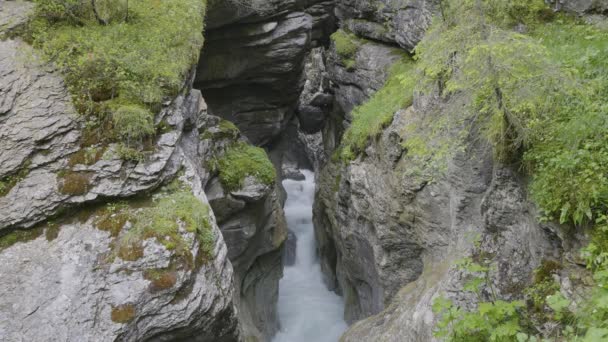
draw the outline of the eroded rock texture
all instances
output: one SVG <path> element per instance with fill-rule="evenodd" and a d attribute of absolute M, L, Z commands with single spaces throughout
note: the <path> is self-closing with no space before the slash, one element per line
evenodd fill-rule
<path fill-rule="evenodd" d="M 218 223 L 228 247 L 228 256 L 235 270 L 235 283 L 238 294 L 239 316 L 245 332 L 245 338 L 261 341 L 269 340 L 279 328 L 279 321 L 276 310 L 276 304 L 278 299 L 279 281 L 283 274 L 282 248 L 287 236 L 287 228 L 282 207 L 275 185 L 269 186 L 250 176 L 245 179 L 243 186 L 239 190 L 227 191 L 215 174 L 206 185 L 205 189 L 211 206 L 217 217 Z M 239 133 L 223 134 L 216 131 L 203 139 L 200 144 L 210 151 L 210 156 L 220 156 L 225 148 L 239 138 Z M 209 122 L 217 123 L 222 122 L 216 117 L 210 117 Z M 213 126 L 209 132 L 214 132 Z"/>
<path fill-rule="evenodd" d="M 201 203 L 208 203 L 201 187 L 208 174 L 200 166 L 205 152 L 199 150 L 195 123 L 205 116 L 205 106 L 199 91 L 192 91 L 176 99 L 159 114 L 158 120 L 165 119 L 170 129 L 156 140 L 155 150 L 139 163 L 123 161 L 112 153 L 113 146 L 109 146 L 103 157 L 91 165 L 81 164 L 70 159 L 80 148 L 82 121 L 75 113 L 60 77 L 31 62 L 31 58 L 21 58 L 20 54 L 29 51 L 26 45 L 18 41 L 0 41 L 1 82 L 0 105 L 1 176 L 11 188 L 0 199 L 0 227 L 4 234 L 28 234 L 0 251 L 0 282 L 3 289 L 3 300 L 0 306 L 0 339 L 6 341 L 101 341 L 158 341 L 171 340 L 208 341 L 237 341 L 240 335 L 233 295 L 233 271 L 227 255 L 227 249 L 212 214 L 209 218 L 214 242 L 208 260 L 195 267 L 176 267 L 159 289 L 147 272 L 169 268 L 177 256 L 175 250 L 168 249 L 153 238 L 143 240 L 136 259 L 116 257 L 116 238 L 128 233 L 129 223 L 124 221 L 115 233 L 98 229 L 99 212 L 82 207 L 94 202 L 127 200 L 134 195 L 144 195 L 173 179 L 179 170 L 185 171 L 183 178 Z M 180 235 L 190 243 L 187 248 L 193 260 L 201 258 L 200 240 L 183 230 Z M 67 181 L 79 184 L 76 190 L 66 191 Z"/>
<path fill-rule="evenodd" d="M 434 0 L 407 0 L 403 1 L 385 0 L 338 0 L 336 4 L 336 16 L 341 22 L 341 27 L 357 34 L 362 37 L 391 44 L 397 44 L 408 51 L 413 49 L 422 38 L 431 21 L 433 12 L 438 1 Z"/>
<path fill-rule="evenodd" d="M 227 2 L 209 9 L 207 40 L 197 73 L 196 87 L 202 90 L 208 101 L 211 113 L 234 122 L 254 144 L 264 145 L 279 135 L 293 116 L 303 84 L 302 74 L 305 56 L 313 44 L 317 44 L 322 38 L 326 39 L 333 29 L 332 1 L 320 1 L 275 1 L 265 2 L 261 12 L 246 9 L 236 10 Z"/>

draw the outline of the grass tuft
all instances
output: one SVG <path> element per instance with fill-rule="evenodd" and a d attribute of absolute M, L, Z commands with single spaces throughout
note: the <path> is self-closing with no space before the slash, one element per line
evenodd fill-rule
<path fill-rule="evenodd" d="M 234 191 L 241 188 L 246 177 L 253 176 L 262 183 L 268 185 L 273 184 L 276 178 L 276 171 L 265 150 L 245 143 L 240 142 L 231 146 L 221 158 L 217 162 L 217 166 L 221 183 L 229 191 Z"/>

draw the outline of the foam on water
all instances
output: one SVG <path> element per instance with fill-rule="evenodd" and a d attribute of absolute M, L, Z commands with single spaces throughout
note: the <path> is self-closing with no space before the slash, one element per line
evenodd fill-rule
<path fill-rule="evenodd" d="M 274 337 L 273 342 L 336 342 L 347 327 L 343 317 L 344 304 L 341 298 L 327 289 L 323 282 L 320 265 L 316 257 L 314 232 L 312 222 L 312 208 L 314 196 L 314 174 L 309 171 L 303 170 L 306 179 L 302 181 L 288 180 L 282 181 L 288 195 L 285 207 L 285 213 L 289 227 L 297 236 L 296 262 L 293 266 L 284 268 L 284 276 L 280 282 L 278 306 L 278 312 L 281 324 L 281 331 Z"/>

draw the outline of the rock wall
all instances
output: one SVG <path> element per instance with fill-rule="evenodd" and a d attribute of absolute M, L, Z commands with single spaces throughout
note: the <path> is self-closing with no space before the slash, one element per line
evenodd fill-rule
<path fill-rule="evenodd" d="M 2 243 L 0 250 L 0 282 L 3 289 L 3 300 L 0 306 L 0 339 L 6 341 L 32 340 L 39 341 L 71 340 L 86 341 L 149 341 L 172 340 L 207 341 L 237 341 L 240 335 L 236 308 L 233 298 L 233 270 L 228 258 L 227 248 L 211 212 L 209 220 L 213 241 L 208 262 L 197 263 L 196 267 L 179 266 L 164 273 L 162 286 L 150 275 L 151 270 L 162 270 L 173 267 L 177 254 L 152 238 L 144 239 L 133 257 L 114 257 L 116 239 L 128 234 L 129 222 L 121 222 L 113 232 L 100 228 L 100 221 L 107 213 L 101 203 L 123 201 L 127 207 L 137 211 L 137 205 L 131 200 L 135 195 L 146 198 L 183 171 L 182 179 L 202 204 L 208 203 L 201 184 L 209 175 L 200 167 L 204 153 L 198 150 L 197 124 L 206 114 L 204 102 L 199 91 L 187 91 L 162 110 L 157 119 L 167 122 L 168 129 L 156 139 L 154 149 L 141 163 L 123 161 L 113 153 L 116 146 L 106 146 L 102 156 L 88 163 L 78 160 L 83 124 L 81 118 L 76 114 L 61 78 L 27 56 L 30 47 L 18 40 L 0 41 L 0 134 L 0 176 L 5 185 L 0 201 L 0 228 Z M 193 261 L 203 258 L 201 247 L 202 241 L 185 231 L 180 231 Z"/>
<path fill-rule="evenodd" d="M 76 113 L 62 79 L 48 66 L 40 64 L 28 45 L 18 40 L 0 40 L 0 161 L 0 270 L 4 299 L 0 307 L 0 340 L 157 341 L 236 341 L 254 338 L 264 342 L 278 327 L 275 306 L 279 280 L 282 274 L 281 249 L 287 233 L 276 189 L 247 180 L 244 188 L 227 194 L 218 186 L 217 175 L 208 165 L 227 145 L 239 139 L 238 135 L 218 134 L 218 118 L 207 115 L 207 106 L 199 90 L 191 90 L 194 75 L 184 82 L 183 93 L 165 106 L 155 119 L 163 128 L 141 161 L 126 161 L 117 156 L 118 145 L 96 146 L 91 156 L 80 146 L 86 138 L 83 119 Z M 163 190 L 178 177 L 203 206 L 212 208 L 208 218 L 213 241 L 209 255 L 201 252 L 203 240 L 182 229 L 179 234 L 189 243 L 186 249 L 177 250 L 152 238 L 145 238 L 138 249 L 121 256 L 117 241 L 128 235 L 134 224 L 113 211 L 121 208 L 136 213 L 151 205 Z M 0 29 L 4 32 L 18 27 L 27 17 L 30 3 L 17 1 L 0 8 Z M 191 261 L 196 265 L 175 263 L 182 259 Z M 237 204 L 226 211 L 226 201 Z M 117 226 L 109 229 L 108 222 Z"/>
<path fill-rule="evenodd" d="M 412 50 L 422 38 L 431 21 L 433 12 L 438 2 L 434 0 L 407 0 L 403 1 L 383 0 L 337 0 L 336 5 L 336 15 L 340 22 L 341 27 L 362 37 L 390 44 L 397 44 L 408 51 Z"/>
<path fill-rule="evenodd" d="M 431 341 L 436 318 L 431 309 L 432 301 L 442 292 L 462 307 L 473 307 L 478 299 L 462 291 L 466 276 L 453 266 L 455 261 L 467 257 L 488 260 L 498 266 L 491 278 L 500 298 L 509 300 L 522 298 L 522 289 L 532 282 L 533 270 L 548 260 L 555 260 L 574 274 L 582 270 L 576 261 L 576 252 L 583 244 L 584 237 L 567 235 L 556 225 L 538 223 L 536 209 L 526 196 L 527 182 L 514 167 L 497 163 L 492 158 L 491 146 L 473 132 L 463 144 L 462 152 L 449 156 L 445 171 L 436 173 L 430 179 L 411 171 L 422 167 L 403 145 L 413 135 L 405 128 L 413 122 L 426 122 L 418 129 L 430 137 L 434 120 L 438 120 L 448 104 L 431 95 L 416 94 L 413 106 L 396 113 L 392 122 L 357 159 L 347 162 L 328 158 L 340 144 L 341 136 L 350 123 L 352 109 L 367 100 L 386 80 L 386 70 L 395 60 L 390 51 L 397 45 L 406 51 L 411 50 L 422 37 L 436 5 L 435 1 L 336 1 L 336 15 L 340 27 L 359 36 L 355 66 L 343 64 L 334 44 L 324 52 L 324 69 L 334 101 L 323 125 L 321 147 L 327 164 L 320 168 L 314 211 L 315 230 L 322 267 L 328 286 L 344 296 L 346 320 L 353 326 L 342 336 L 342 341 Z M 602 11 L 598 1 L 580 11 Z M 567 275 L 559 279 L 565 288 L 571 288 Z M 565 3 L 572 10 L 575 1 Z"/>
<path fill-rule="evenodd" d="M 287 228 L 276 185 L 268 186 L 253 177 L 246 178 L 243 187 L 234 191 L 226 191 L 216 173 L 212 176 L 205 186 L 205 190 L 217 219 L 228 248 L 228 256 L 235 270 L 235 282 L 238 294 L 239 315 L 244 331 L 244 339 L 253 338 L 257 341 L 268 341 L 280 327 L 275 306 L 278 299 L 279 281 L 283 274 L 282 249 L 287 236 Z M 207 161 L 220 156 L 229 145 L 240 139 L 244 139 L 238 131 L 222 131 L 219 127 L 223 121 L 216 117 L 209 117 L 209 127 L 201 140 L 201 146 L 210 151 Z"/>
<path fill-rule="evenodd" d="M 234 7 L 230 2 L 223 2 L 209 9 L 207 40 L 199 65 L 195 87 L 202 90 L 209 104 L 211 113 L 234 122 L 251 142 L 258 145 L 266 144 L 278 136 L 284 129 L 293 116 L 304 81 L 302 77 L 305 56 L 311 47 L 321 43 L 333 30 L 332 2 L 315 0 L 299 1 L 265 1 L 262 9 L 257 11 Z"/>

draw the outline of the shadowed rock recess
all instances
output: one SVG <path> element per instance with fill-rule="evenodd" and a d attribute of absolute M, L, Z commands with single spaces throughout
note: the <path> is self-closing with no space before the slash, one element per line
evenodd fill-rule
<path fill-rule="evenodd" d="M 601 233 L 591 233 L 592 221 L 574 223 L 545 214 L 530 192 L 535 171 L 517 150 L 517 163 L 498 158 L 485 126 L 470 118 L 455 123 L 467 127 L 466 134 L 451 126 L 450 115 L 458 116 L 475 98 L 464 90 L 445 95 L 452 66 L 423 90 L 416 46 L 428 36 L 434 20 L 451 13 L 445 0 L 209 0 L 205 21 L 204 45 L 198 58 L 190 58 L 177 86 L 167 81 L 171 72 L 158 67 L 162 101 L 149 100 L 154 89 L 137 89 L 141 99 L 121 98 L 102 80 L 82 97 L 58 55 L 41 50 L 29 30 L 35 30 L 36 1 L 0 0 L 0 317 L 0 341 L 131 341 L 270 342 L 282 328 L 277 306 L 284 265 L 296 264 L 296 235 L 287 226 L 283 207 L 287 198 L 281 182 L 286 179 L 313 182 L 302 169 L 314 171 L 315 194 L 313 219 L 318 259 L 326 286 L 344 299 L 344 319 L 350 326 L 339 341 L 468 341 L 436 333 L 443 314 L 432 306 L 444 297 L 461 310 L 473 312 L 488 302 L 522 302 L 515 312 L 533 311 L 524 330 L 498 341 L 524 341 L 527 336 L 563 337 L 578 308 L 594 287 L 593 264 L 578 253 Z M 533 0 L 543 19 L 573 24 L 569 28 L 598 27 L 594 33 L 579 33 L 592 43 L 608 34 L 608 0 Z M 113 131 L 120 125 L 111 112 L 130 101 L 152 113 L 134 126 L 149 131 L 137 144 Z M 62 1 L 40 0 L 38 5 L 51 3 L 70 15 L 45 17 L 51 24 L 64 20 L 74 27 L 124 25 L 127 36 L 141 12 L 124 22 L 103 24 L 98 12 L 78 22 L 76 9 Z M 481 284 L 471 291 L 471 275 L 462 262 L 489 264 Z M 84 76 L 111 69 L 90 52 L 81 64 L 94 61 Z M 599 328 L 570 332 L 580 337 L 591 332 L 608 339 L 606 315 Z M 536 27 L 517 21 L 508 30 L 528 35 Z M 89 143 L 91 126 L 112 137 Z M 588 61 L 591 65 L 608 47 L 598 44 Z M 558 310 L 546 301 L 557 296 L 568 303 Z M 93 119 L 83 112 L 84 102 L 99 111 Z M 117 49 L 108 55 L 117 60 L 131 53 Z M 89 50 L 75 45 L 67 54 Z M 603 220 L 590 212 L 584 214 L 602 224 Z M 173 45 L 161 50 L 174 57 Z M 106 91 L 110 100 L 93 98 Z M 597 174 L 605 173 L 605 164 L 599 163 Z M 592 208 L 599 211 L 608 207 L 604 202 Z"/>

